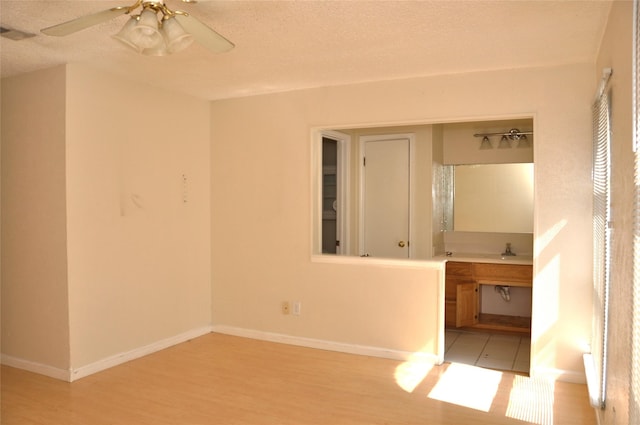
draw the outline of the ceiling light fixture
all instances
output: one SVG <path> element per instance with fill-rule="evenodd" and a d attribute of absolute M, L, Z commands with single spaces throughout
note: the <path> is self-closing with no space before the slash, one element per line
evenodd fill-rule
<path fill-rule="evenodd" d="M 506 135 L 502 135 L 502 136 L 498 145 L 498 149 L 504 149 L 511 148 L 511 145 L 509 140 Z"/>
<path fill-rule="evenodd" d="M 492 136 L 502 136 L 498 145 L 498 149 L 504 149 L 511 148 L 513 140 L 518 142 L 517 147 L 522 148 L 531 148 L 531 143 L 527 137 L 527 135 L 533 135 L 533 131 L 521 131 L 517 128 L 513 128 L 507 132 L 489 133 L 482 133 L 474 134 L 474 137 L 482 137 L 482 141 L 479 149 L 491 149 L 492 147 L 489 137 Z"/>
<path fill-rule="evenodd" d="M 492 149 L 493 147 L 491 143 L 489 138 L 486 136 L 484 136 L 481 143 L 480 148 L 480 149 L 484 150 L 485 149 Z"/>
<path fill-rule="evenodd" d="M 161 56 L 181 51 L 190 45 L 194 40 L 213 52 L 219 53 L 227 51 L 233 48 L 234 44 L 186 12 L 170 9 L 164 4 L 164 0 L 137 0 L 133 5 L 117 7 L 75 19 L 67 22 L 43 29 L 43 33 L 54 36 L 65 36 L 128 13 L 131 17 L 119 32 L 113 36 L 117 40 L 129 48 L 144 55 Z M 183 2 L 195 3 L 195 0 L 183 0 Z M 135 10 L 139 10 L 138 14 L 132 14 Z"/>
<path fill-rule="evenodd" d="M 518 143 L 517 147 L 520 148 L 530 148 L 531 146 L 531 145 L 526 135 L 522 135 L 518 141 Z"/>
<path fill-rule="evenodd" d="M 193 36 L 185 31 L 175 17 L 179 12 L 173 11 L 164 5 L 162 0 L 146 1 L 141 4 L 143 9 L 139 15 L 133 15 L 118 34 L 112 36 L 127 47 L 141 54 L 152 56 L 162 56 L 183 50 L 193 42 Z"/>

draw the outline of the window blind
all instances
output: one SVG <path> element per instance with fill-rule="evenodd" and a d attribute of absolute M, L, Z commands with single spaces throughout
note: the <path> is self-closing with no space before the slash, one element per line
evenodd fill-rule
<path fill-rule="evenodd" d="M 593 237 L 594 247 L 593 270 L 593 326 L 591 348 L 591 352 L 585 359 L 591 404 L 598 408 L 604 408 L 606 397 L 607 332 L 608 328 L 608 308 L 610 268 L 610 155 L 610 97 L 607 87 L 607 82 L 610 75 L 610 70 L 605 70 L 598 94 L 592 108 L 593 118 L 593 160 L 592 169 L 593 191 Z"/>

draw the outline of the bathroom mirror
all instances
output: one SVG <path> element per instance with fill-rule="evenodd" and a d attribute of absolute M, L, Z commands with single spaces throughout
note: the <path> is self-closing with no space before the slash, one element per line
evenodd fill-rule
<path fill-rule="evenodd" d="M 452 213 L 453 230 L 458 231 L 514 233 L 533 233 L 534 184 L 532 163 L 518 163 L 516 164 L 480 164 L 458 165 L 453 166 L 453 173 L 446 173 L 445 176 L 453 176 L 453 188 L 453 208 L 446 213 Z"/>

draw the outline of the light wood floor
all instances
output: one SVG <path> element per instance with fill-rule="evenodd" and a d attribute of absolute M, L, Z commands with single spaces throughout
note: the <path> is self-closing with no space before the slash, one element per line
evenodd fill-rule
<path fill-rule="evenodd" d="M 64 382 L 4 366 L 1 378 L 1 424 L 6 425 L 44 424 L 49 425 L 102 425 L 293 424 L 372 424 L 489 425 L 534 423 L 539 425 L 566 424 L 595 425 L 595 414 L 589 406 L 586 387 L 582 385 L 531 380 L 523 376 L 453 364 L 429 367 L 421 362 L 410 363 L 324 351 L 216 334 L 210 334 L 71 383 Z"/>

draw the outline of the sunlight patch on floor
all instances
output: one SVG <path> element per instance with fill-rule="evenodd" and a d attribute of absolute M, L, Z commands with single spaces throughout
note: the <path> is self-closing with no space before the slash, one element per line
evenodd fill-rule
<path fill-rule="evenodd" d="M 429 394 L 428 397 L 433 399 L 466 407 L 485 412 L 489 412 L 498 389 L 503 373 L 498 371 L 480 368 L 464 364 L 452 363 L 443 374 L 438 381 Z"/>
<path fill-rule="evenodd" d="M 395 371 L 395 379 L 397 384 L 404 390 L 410 393 L 414 391 L 417 386 L 423 381 L 431 369 L 433 368 L 434 364 L 432 359 L 428 359 L 416 353 L 411 356 L 408 360 L 398 366 Z"/>
<path fill-rule="evenodd" d="M 531 378 L 523 376 L 515 376 L 510 395 L 509 402 L 505 416 L 519 420 L 541 425 L 553 425 L 554 384 L 552 381 Z"/>

